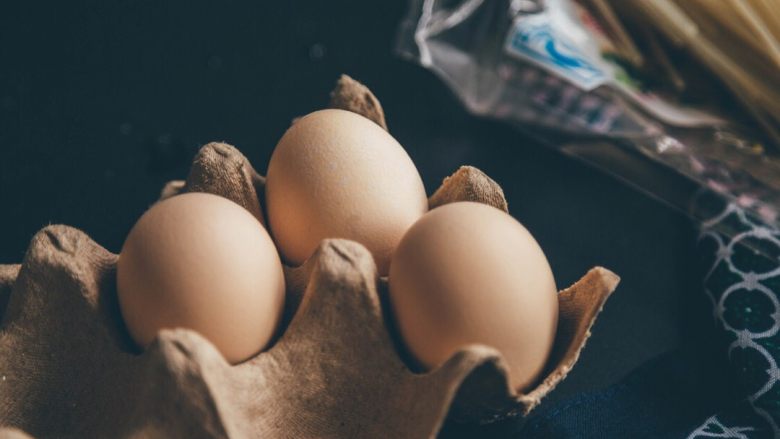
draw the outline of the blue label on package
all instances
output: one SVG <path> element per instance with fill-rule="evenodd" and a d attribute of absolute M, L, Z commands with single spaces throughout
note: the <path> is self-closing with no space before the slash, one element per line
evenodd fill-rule
<path fill-rule="evenodd" d="M 507 40 L 506 48 L 507 52 L 522 59 L 530 61 L 570 81 L 582 89 L 588 91 L 605 83 L 609 80 L 609 75 L 599 66 L 593 62 L 574 44 L 568 41 L 552 27 L 548 18 L 542 14 L 524 16 L 516 20 Z"/>

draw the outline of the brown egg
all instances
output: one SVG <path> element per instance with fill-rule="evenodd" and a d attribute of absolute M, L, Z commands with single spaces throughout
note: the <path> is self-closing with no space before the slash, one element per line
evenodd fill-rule
<path fill-rule="evenodd" d="M 281 263 L 270 236 L 256 218 L 243 208 L 225 198 L 205 193 L 188 193 L 165 200 L 151 207 L 133 227 L 122 249 L 117 266 L 117 282 L 119 303 L 124 320 L 131 336 L 142 347 L 148 346 L 163 328 L 188 328 L 197 331 L 213 343 L 229 362 L 236 363 L 249 358 L 263 349 L 273 337 L 281 318 L 285 291 L 285 284 Z"/>
<path fill-rule="evenodd" d="M 393 250 L 405 232 L 427 209 L 427 199 L 422 181 L 411 159 L 397 141 L 375 123 L 359 115 L 343 110 L 325 110 L 312 113 L 298 120 L 283 136 L 272 155 L 268 168 L 265 193 L 270 230 L 285 261 L 295 266 L 306 261 L 324 238 L 342 238 L 354 240 L 366 246 L 373 255 L 380 274 L 385 276 Z"/>
<path fill-rule="evenodd" d="M 390 300 L 401 336 L 412 355 L 426 368 L 434 368 L 447 360 L 460 348 L 469 344 L 482 344 L 494 347 L 502 353 L 508 363 L 512 386 L 520 391 L 535 383 L 547 362 L 556 333 L 558 312 L 557 291 L 551 269 L 543 252 L 533 237 L 520 223 L 504 212 L 483 204 L 468 202 L 458 202 L 433 209 L 410 228 L 397 248 L 391 263 L 389 279 Z"/>

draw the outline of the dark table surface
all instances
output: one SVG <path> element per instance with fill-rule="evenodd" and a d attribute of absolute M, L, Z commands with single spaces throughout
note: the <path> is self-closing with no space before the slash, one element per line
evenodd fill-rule
<path fill-rule="evenodd" d="M 441 82 L 430 73 L 393 55 L 395 31 L 406 6 L 404 2 L 295 2 L 89 1 L 81 2 L 1 2 L 0 11 L 0 263 L 19 263 L 33 233 L 50 222 L 79 227 L 107 249 L 117 253 L 132 224 L 157 197 L 165 181 L 185 177 L 192 155 L 206 142 L 219 139 L 239 147 L 261 173 L 276 142 L 294 117 L 323 107 L 338 75 L 344 71 L 368 85 L 384 104 L 390 129 L 416 162 L 429 192 L 462 163 L 480 167 L 503 186 L 512 212 L 536 237 L 548 256 L 560 287 L 572 283 L 594 265 L 603 265 L 620 274 L 623 280 L 615 296 L 608 303 L 576 368 L 542 406 L 553 404 L 579 392 L 607 387 L 653 356 L 685 346 L 700 335 L 692 321 L 707 320 L 710 312 L 702 298 L 695 246 L 696 232 L 685 216 L 598 171 L 562 155 L 510 127 L 470 116 Z"/>

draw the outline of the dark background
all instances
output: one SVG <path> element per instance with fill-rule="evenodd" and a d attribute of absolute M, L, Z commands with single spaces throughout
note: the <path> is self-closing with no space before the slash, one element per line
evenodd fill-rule
<path fill-rule="evenodd" d="M 169 1 L 2 2 L 0 13 L 0 263 L 19 263 L 33 233 L 49 223 L 64 223 L 80 228 L 109 250 L 117 253 L 131 225 L 157 197 L 165 181 L 185 177 L 192 155 L 207 141 L 222 140 L 237 146 L 262 173 L 275 143 L 293 118 L 324 106 L 338 74 L 345 72 L 368 85 L 383 103 L 392 134 L 405 146 L 420 171 L 429 193 L 462 163 L 478 166 L 503 186 L 512 212 L 536 237 L 549 258 L 560 288 L 572 283 L 594 265 L 606 266 L 622 276 L 623 282 L 606 307 L 576 368 L 538 410 L 540 414 L 578 394 L 607 388 L 650 359 L 668 351 L 696 352 L 697 358 L 706 358 L 699 329 L 709 322 L 710 310 L 702 295 L 695 248 L 696 232 L 686 217 L 595 170 L 562 155 L 508 126 L 470 116 L 442 83 L 430 73 L 393 55 L 395 31 L 407 5 L 403 2 L 171 2 Z"/>

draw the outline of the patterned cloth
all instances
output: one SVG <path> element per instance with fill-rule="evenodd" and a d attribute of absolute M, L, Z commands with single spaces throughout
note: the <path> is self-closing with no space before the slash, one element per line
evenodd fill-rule
<path fill-rule="evenodd" d="M 744 400 L 729 410 L 713 415 L 687 437 L 691 439 L 706 438 L 765 438 L 780 437 L 780 307 L 780 230 L 772 228 L 750 216 L 736 204 L 726 204 L 711 196 L 702 198 L 696 205 L 709 210 L 708 219 L 702 223 L 699 245 L 706 259 L 705 289 L 712 302 L 715 317 L 723 331 L 725 349 L 732 367 L 733 379 Z"/>

